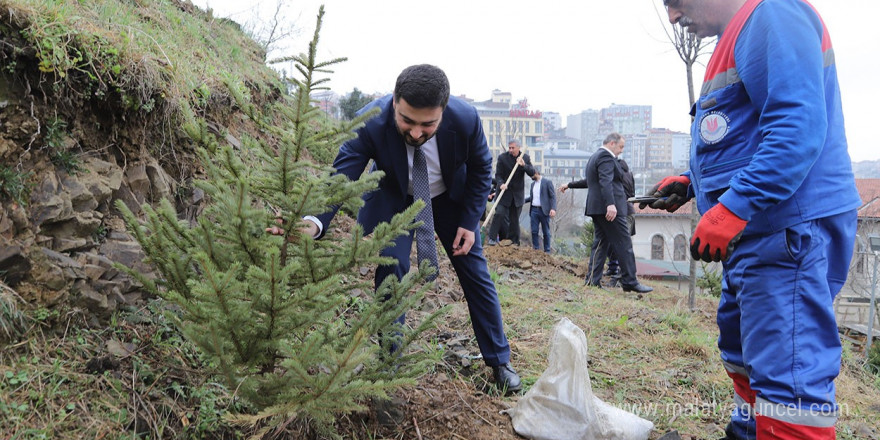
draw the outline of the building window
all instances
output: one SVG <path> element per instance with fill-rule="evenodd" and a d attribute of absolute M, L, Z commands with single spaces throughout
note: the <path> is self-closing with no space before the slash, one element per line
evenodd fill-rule
<path fill-rule="evenodd" d="M 664 238 L 660 235 L 654 235 L 651 240 L 651 260 L 664 260 L 664 254 L 665 242 Z"/>
<path fill-rule="evenodd" d="M 686 261 L 686 244 L 687 242 L 685 236 L 681 234 L 674 237 L 674 250 L 673 261 Z"/>

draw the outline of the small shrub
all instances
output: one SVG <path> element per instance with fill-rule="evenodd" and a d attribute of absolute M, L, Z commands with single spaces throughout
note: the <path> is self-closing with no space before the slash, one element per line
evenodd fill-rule
<path fill-rule="evenodd" d="M 20 171 L 12 167 L 8 167 L 4 165 L 0 165 L 0 199 L 6 198 L 22 206 L 26 205 L 29 198 L 32 185 L 29 180 L 33 173 Z"/>
<path fill-rule="evenodd" d="M 867 358 L 866 367 L 868 371 L 877 376 L 880 377 L 880 343 L 875 343 L 878 341 L 873 341 L 875 342 L 872 346 L 868 354 Z"/>
<path fill-rule="evenodd" d="M 721 274 L 720 272 L 708 269 L 707 265 L 703 263 L 703 276 L 698 278 L 696 282 L 697 286 L 704 290 L 711 296 L 718 298 L 721 294 Z"/>
<path fill-rule="evenodd" d="M 26 332 L 27 328 L 27 322 L 24 315 L 18 307 L 19 302 L 21 301 L 17 294 L 3 283 L 0 281 L 0 343 L 16 340 Z"/>
<path fill-rule="evenodd" d="M 47 123 L 45 143 L 46 142 L 45 148 L 48 149 L 51 162 L 56 166 L 63 169 L 69 174 L 74 175 L 85 170 L 81 165 L 81 161 L 75 153 L 67 149 L 64 144 L 64 140 L 67 136 L 66 129 L 68 124 L 59 118 L 55 117 Z"/>

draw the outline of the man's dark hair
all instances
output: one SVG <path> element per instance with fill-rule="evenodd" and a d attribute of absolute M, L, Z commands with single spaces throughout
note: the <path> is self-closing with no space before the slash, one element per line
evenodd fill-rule
<path fill-rule="evenodd" d="M 411 106 L 415 108 L 429 108 L 440 107 L 445 109 L 449 100 L 450 88 L 448 80 L 444 72 L 436 66 L 425 64 L 409 66 L 401 72 L 397 79 L 394 91 L 394 99 L 396 103 L 402 98 Z"/>

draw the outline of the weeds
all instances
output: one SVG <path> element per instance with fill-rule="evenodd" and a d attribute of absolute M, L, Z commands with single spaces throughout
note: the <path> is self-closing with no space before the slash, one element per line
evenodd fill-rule
<path fill-rule="evenodd" d="M 81 165 L 81 161 L 77 155 L 65 147 L 65 140 L 68 136 L 66 131 L 67 125 L 64 121 L 56 116 L 47 122 L 46 126 L 45 147 L 49 153 L 50 160 L 53 164 L 62 169 L 69 174 L 74 175 L 80 172 L 86 171 Z"/>
<path fill-rule="evenodd" d="M 131 438 L 136 432 L 154 438 L 233 438 L 247 435 L 223 420 L 223 415 L 232 408 L 245 411 L 228 390 L 214 383 L 202 371 L 206 366 L 194 349 L 166 318 L 167 311 L 161 303 L 154 302 L 143 308 L 116 316 L 116 324 L 105 328 L 90 328 L 81 312 L 38 309 L 33 317 L 38 326 L 24 343 L 0 351 L 0 432 L 11 438 Z M 132 350 L 125 355 L 110 349 L 111 341 L 131 345 Z"/>
<path fill-rule="evenodd" d="M 877 341 L 872 345 L 870 350 L 867 356 L 866 365 L 866 369 L 872 374 L 880 378 L 880 343 L 876 343 Z"/>
<path fill-rule="evenodd" d="M 21 206 L 26 206 L 33 186 L 32 182 L 29 181 L 33 174 L 29 171 L 20 171 L 15 168 L 0 164 L 0 199 L 5 198 L 11 200 Z"/>
<path fill-rule="evenodd" d="M 26 332 L 28 323 L 24 315 L 19 308 L 19 305 L 22 301 L 18 294 L 10 288 L 4 283 L 0 281 L 0 344 L 16 340 Z"/>
<path fill-rule="evenodd" d="M 721 297 L 721 281 L 722 275 L 720 271 L 709 270 L 707 263 L 702 263 L 703 275 L 696 280 L 696 285 L 705 291 L 711 296 L 717 298 Z"/>

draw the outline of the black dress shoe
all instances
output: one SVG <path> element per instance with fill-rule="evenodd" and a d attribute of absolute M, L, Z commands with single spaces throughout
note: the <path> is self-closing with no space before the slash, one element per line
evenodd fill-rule
<path fill-rule="evenodd" d="M 521 380 L 517 373 L 507 364 L 492 367 L 495 383 L 497 388 L 506 394 L 508 394 L 522 390 L 522 385 Z"/>
<path fill-rule="evenodd" d="M 608 269 L 604 274 L 604 276 L 610 277 L 614 277 L 622 275 L 621 274 L 620 270 L 621 269 L 618 268 L 614 269 Z"/>
<path fill-rule="evenodd" d="M 639 283 L 635 285 L 631 286 L 622 286 L 624 292 L 628 292 L 647 293 L 653 291 L 653 288 L 644 285 Z"/>

